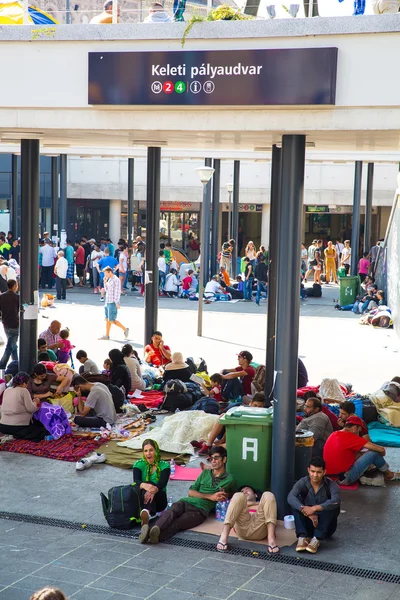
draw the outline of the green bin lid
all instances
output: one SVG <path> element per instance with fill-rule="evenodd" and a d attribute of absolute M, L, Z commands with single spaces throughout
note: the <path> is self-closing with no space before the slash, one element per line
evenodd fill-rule
<path fill-rule="evenodd" d="M 225 425 L 233 424 L 272 425 L 273 417 L 273 408 L 261 408 L 246 406 L 237 406 L 230 409 L 221 417 L 220 422 Z"/>

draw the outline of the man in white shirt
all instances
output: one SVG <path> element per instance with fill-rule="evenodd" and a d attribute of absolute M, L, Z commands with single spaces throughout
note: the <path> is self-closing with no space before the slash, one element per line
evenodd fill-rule
<path fill-rule="evenodd" d="M 48 239 L 44 239 L 44 245 L 40 249 L 40 253 L 42 257 L 42 288 L 44 289 L 47 283 L 48 289 L 52 289 L 53 285 L 53 277 L 54 263 L 56 256 L 55 250 L 51 245 L 51 241 Z"/>
<path fill-rule="evenodd" d="M 68 266 L 68 262 L 64 256 L 64 252 L 60 250 L 57 254 L 58 258 L 54 267 L 54 272 L 56 275 L 56 282 L 57 300 L 66 300 L 66 289 Z"/>
<path fill-rule="evenodd" d="M 214 299 L 218 301 L 221 295 L 225 294 L 224 290 L 219 283 L 215 275 L 206 285 L 204 291 L 204 297 L 208 300 Z"/>
<path fill-rule="evenodd" d="M 347 276 L 350 270 L 351 260 L 351 253 L 350 242 L 351 241 L 347 240 L 344 243 L 344 247 L 342 251 L 341 264 L 345 268 L 346 272 Z"/>

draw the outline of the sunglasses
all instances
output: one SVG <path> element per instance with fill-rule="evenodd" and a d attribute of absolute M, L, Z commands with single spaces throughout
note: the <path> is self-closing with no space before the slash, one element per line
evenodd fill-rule
<path fill-rule="evenodd" d="M 222 459 L 221 455 L 217 454 L 219 455 L 214 455 L 209 457 L 208 460 L 210 462 L 214 461 L 218 461 L 218 460 Z"/>

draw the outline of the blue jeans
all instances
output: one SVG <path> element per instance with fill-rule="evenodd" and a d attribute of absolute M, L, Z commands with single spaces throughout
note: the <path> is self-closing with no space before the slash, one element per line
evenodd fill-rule
<path fill-rule="evenodd" d="M 245 286 L 244 295 L 244 299 L 251 300 L 252 298 L 252 291 L 254 280 L 254 278 L 250 278 L 247 280 L 245 280 Z"/>
<path fill-rule="evenodd" d="M 379 470 L 384 473 L 390 468 L 382 455 L 374 451 L 367 451 L 360 456 L 355 462 L 351 468 L 346 472 L 345 477 L 343 481 L 345 485 L 350 485 L 356 482 L 362 476 L 369 466 L 373 465 Z"/>
<path fill-rule="evenodd" d="M 166 275 L 164 272 L 160 271 L 159 272 L 159 291 L 162 292 L 165 284 L 166 279 Z"/>
<path fill-rule="evenodd" d="M 12 329 L 4 328 L 7 338 L 7 344 L 3 355 L 0 361 L 0 369 L 5 369 L 9 360 L 11 355 L 14 361 L 18 361 L 18 354 L 17 343 L 19 335 L 19 329 Z"/>
<path fill-rule="evenodd" d="M 257 284 L 256 303 L 257 304 L 259 304 L 261 295 L 261 292 L 265 292 L 266 296 L 267 299 L 268 295 L 268 288 L 266 283 L 264 282 L 258 282 Z"/>
<path fill-rule="evenodd" d="M 350 305 L 341 306 L 341 310 L 344 311 L 353 311 L 353 306 L 354 308 L 355 304 L 348 304 Z"/>

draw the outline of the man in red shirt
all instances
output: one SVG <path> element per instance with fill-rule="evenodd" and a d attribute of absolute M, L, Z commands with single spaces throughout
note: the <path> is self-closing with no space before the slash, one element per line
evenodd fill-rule
<path fill-rule="evenodd" d="M 252 395 L 251 384 L 255 375 L 255 369 L 250 364 L 253 358 L 252 354 L 247 351 L 241 351 L 238 355 L 239 366 L 231 369 L 226 369 L 220 372 L 223 380 L 224 379 L 222 395 L 225 400 L 236 400 L 239 396 L 242 397 L 245 395 Z"/>
<path fill-rule="evenodd" d="M 151 344 L 146 345 L 144 350 L 145 354 L 145 361 L 155 367 L 162 367 L 171 362 L 171 352 L 169 346 L 164 344 L 162 337 L 162 333 L 158 331 L 155 331 L 151 339 Z"/>
<path fill-rule="evenodd" d="M 329 475 L 339 475 L 339 483 L 342 485 L 351 485 L 360 479 L 364 473 L 370 466 L 374 466 L 384 474 L 385 481 L 391 481 L 400 480 L 400 473 L 392 472 L 384 459 L 385 453 L 385 448 L 375 444 L 360 436 L 366 435 L 368 431 L 362 419 L 356 416 L 350 416 L 345 423 L 343 430 L 332 433 L 326 442 L 323 455 L 326 463 L 326 470 Z"/>
<path fill-rule="evenodd" d="M 76 269 L 76 273 L 79 278 L 79 286 L 81 287 L 83 286 L 84 278 L 85 252 L 83 247 L 79 241 L 75 241 L 75 257 Z"/>

